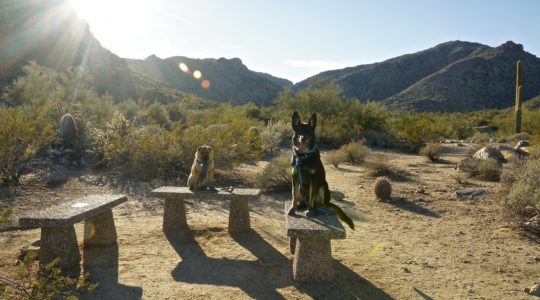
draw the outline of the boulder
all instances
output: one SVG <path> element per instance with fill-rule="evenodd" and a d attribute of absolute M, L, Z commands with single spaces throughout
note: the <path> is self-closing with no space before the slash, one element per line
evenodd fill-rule
<path fill-rule="evenodd" d="M 540 297 L 540 283 L 536 283 L 538 284 L 534 284 L 529 290 L 529 294 L 535 296 Z"/>
<path fill-rule="evenodd" d="M 518 141 L 518 142 L 514 148 L 517 149 L 519 149 L 523 147 L 527 147 L 530 146 L 530 142 L 527 140 L 522 140 Z"/>
<path fill-rule="evenodd" d="M 502 153 L 493 147 L 487 146 L 489 147 L 484 147 L 479 150 L 474 154 L 472 158 L 475 160 L 486 160 L 490 158 L 495 159 L 498 163 L 502 164 L 505 160 L 505 159 Z"/>
<path fill-rule="evenodd" d="M 459 190 L 455 192 L 456 197 L 460 199 L 477 200 L 479 200 L 483 198 L 487 193 L 488 192 L 484 189 L 476 188 L 469 188 L 467 189 Z"/>

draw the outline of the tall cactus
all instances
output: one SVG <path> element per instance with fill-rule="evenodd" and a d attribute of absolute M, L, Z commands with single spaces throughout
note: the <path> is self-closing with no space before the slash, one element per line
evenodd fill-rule
<path fill-rule="evenodd" d="M 515 98 L 515 133 L 520 133 L 521 131 L 521 111 L 522 113 L 521 106 L 521 62 L 522 61 L 518 60 L 516 66 L 516 77 Z"/>

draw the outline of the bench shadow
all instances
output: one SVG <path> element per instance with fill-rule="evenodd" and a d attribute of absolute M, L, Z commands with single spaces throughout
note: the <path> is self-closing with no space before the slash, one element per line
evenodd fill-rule
<path fill-rule="evenodd" d="M 422 299 L 427 300 L 433 300 L 433 298 L 429 296 L 415 287 L 413 287 L 413 289 Z"/>
<path fill-rule="evenodd" d="M 99 283 L 98 287 L 93 291 L 87 294 L 83 294 L 80 299 L 142 299 L 142 287 L 125 285 L 118 282 L 118 259 L 119 255 L 118 248 L 118 244 L 107 246 L 84 246 L 83 253 L 83 271 L 90 274 L 88 280 L 92 283 Z"/>
<path fill-rule="evenodd" d="M 294 286 L 300 291 L 315 299 L 327 298 L 332 299 L 352 298 L 359 295 L 368 299 L 392 299 L 391 297 L 340 263 L 336 263 L 336 270 L 339 275 L 336 281 L 327 283 L 296 283 L 292 276 L 292 261 L 267 242 L 255 230 L 251 229 L 247 232 L 230 235 L 236 242 L 254 255 L 257 260 L 239 260 L 224 258 L 213 258 L 207 256 L 192 234 L 180 234 L 166 231 L 165 235 L 182 260 L 171 272 L 174 280 L 188 283 L 235 287 L 239 288 L 252 298 L 259 299 L 286 299 L 279 293 L 278 289 Z"/>
<path fill-rule="evenodd" d="M 338 261 L 334 259 L 334 269 L 336 273 L 336 279 L 332 282 L 301 282 L 295 283 L 296 288 L 302 292 L 307 294 L 314 299 L 366 299 L 389 300 L 395 299 L 385 292 L 357 274 Z"/>
<path fill-rule="evenodd" d="M 390 201 L 383 202 L 389 204 L 404 210 L 425 216 L 434 218 L 438 218 L 441 216 L 431 210 L 419 205 L 404 198 L 397 197 L 393 197 Z"/>

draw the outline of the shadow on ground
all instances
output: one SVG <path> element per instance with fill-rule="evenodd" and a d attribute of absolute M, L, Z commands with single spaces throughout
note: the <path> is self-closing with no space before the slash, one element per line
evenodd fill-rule
<path fill-rule="evenodd" d="M 395 197 L 390 200 L 391 201 L 385 202 L 385 203 L 389 204 L 404 210 L 425 216 L 434 218 L 438 218 L 441 216 L 431 210 L 407 200 L 404 198 Z"/>
<path fill-rule="evenodd" d="M 99 283 L 98 287 L 93 291 L 87 294 L 81 296 L 81 299 L 137 299 L 142 299 L 142 287 L 124 285 L 119 283 L 118 276 L 118 244 L 104 247 L 90 246 L 85 246 L 83 253 L 83 269 L 85 273 L 90 273 L 89 281 L 93 283 Z"/>
<path fill-rule="evenodd" d="M 292 262 L 284 255 L 267 242 L 254 229 L 247 232 L 233 235 L 232 238 L 240 245 L 251 252 L 258 259 L 254 260 L 240 260 L 224 258 L 216 258 L 208 257 L 195 239 L 192 233 L 183 233 L 167 232 L 166 237 L 180 257 L 181 260 L 172 272 L 173 280 L 187 283 L 234 287 L 238 287 L 250 297 L 258 299 L 286 299 L 277 289 L 294 286 L 301 294 L 306 294 L 315 299 L 341 299 L 348 298 L 375 299 L 393 299 L 387 294 L 340 263 L 335 260 L 335 266 L 338 276 L 334 282 L 324 283 L 295 283 L 292 277 Z M 209 272 L 205 270 L 215 270 L 215 272 Z"/>

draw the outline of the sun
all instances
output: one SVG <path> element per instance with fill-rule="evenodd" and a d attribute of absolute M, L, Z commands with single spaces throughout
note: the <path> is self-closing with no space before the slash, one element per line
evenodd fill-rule
<path fill-rule="evenodd" d="M 129 54 L 134 49 L 140 48 L 140 33 L 147 30 L 149 9 L 152 1 L 136 0 L 70 0 L 71 4 L 77 13 L 77 15 L 88 23 L 91 31 L 102 44 Z"/>

